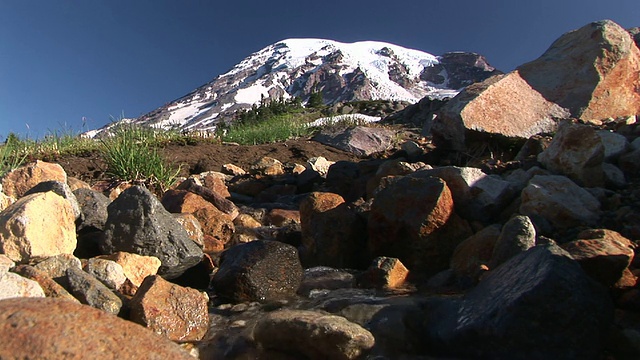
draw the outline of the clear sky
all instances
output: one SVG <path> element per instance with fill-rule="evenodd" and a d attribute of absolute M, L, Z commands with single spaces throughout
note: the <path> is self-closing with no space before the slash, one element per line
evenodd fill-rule
<path fill-rule="evenodd" d="M 485 55 L 490 63 L 501 70 L 508 71 L 541 55 L 555 39 L 564 33 L 596 20 L 611 19 L 626 28 L 640 25 L 640 0 L 540 0 L 530 1 L 508 0 L 339 0 L 294 1 L 290 0 L 253 1 L 177 0 L 0 0 L 0 141 L 11 132 L 36 139 L 52 132 L 79 131 L 97 128 L 110 122 L 112 116 L 137 117 L 183 95 L 227 71 L 246 56 L 282 39 L 315 37 L 347 42 L 366 40 L 384 41 L 438 55 L 448 51 L 472 51 Z"/>

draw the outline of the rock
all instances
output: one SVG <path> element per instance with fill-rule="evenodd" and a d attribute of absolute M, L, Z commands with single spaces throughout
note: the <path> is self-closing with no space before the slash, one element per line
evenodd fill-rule
<path fill-rule="evenodd" d="M 617 189 L 624 188 L 628 183 L 625 176 L 624 172 L 620 168 L 615 165 L 608 163 L 603 163 L 602 167 L 604 175 L 605 185 L 608 188 Z"/>
<path fill-rule="evenodd" d="M 606 333 L 613 320 L 613 305 L 605 288 L 589 279 L 577 263 L 562 249 L 553 245 L 540 245 L 513 257 L 491 272 L 456 305 L 446 303 L 439 307 L 433 305 L 426 316 L 430 316 L 427 332 L 431 351 L 441 351 L 451 357 L 472 358 L 488 358 L 567 359 L 571 358 L 598 359 L 606 340 Z"/>
<path fill-rule="evenodd" d="M 604 160 L 605 150 L 600 137 L 593 128 L 585 125 L 571 124 L 567 122 L 563 122 L 548 148 L 538 155 L 538 161 L 543 164 L 546 168 L 553 172 L 565 175 L 580 185 L 591 187 L 604 186 L 604 176 L 602 165 Z"/>
<path fill-rule="evenodd" d="M 0 276 L 7 272 L 11 269 L 15 267 L 15 263 L 9 258 L 5 255 L 4 254 L 0 254 Z"/>
<path fill-rule="evenodd" d="M 600 139 L 602 144 L 604 148 L 604 157 L 605 161 L 611 161 L 617 159 L 621 155 L 627 152 L 630 147 L 629 141 L 627 140 L 625 136 L 615 132 L 604 130 L 597 130 L 596 133 Z"/>
<path fill-rule="evenodd" d="M 452 256 L 450 266 L 454 273 L 459 276 L 477 280 L 480 274 L 487 269 L 493 253 L 494 247 L 501 233 L 501 225 L 495 224 L 484 228 L 463 241 L 457 246 Z"/>
<path fill-rule="evenodd" d="M 104 194 L 88 189 L 82 188 L 74 191 L 74 194 L 80 206 L 81 211 L 83 215 L 82 220 L 78 227 L 78 231 L 88 230 L 90 229 L 103 230 L 108 217 L 107 208 L 111 201 Z"/>
<path fill-rule="evenodd" d="M 557 175 L 536 175 L 531 180 L 528 186 L 521 192 L 521 200 L 520 213 L 534 218 L 538 216 L 549 221 L 556 229 L 565 229 L 576 226 L 585 225 L 589 226 L 595 224 L 599 218 L 600 204 L 596 198 L 566 177 Z"/>
<path fill-rule="evenodd" d="M 105 225 L 105 235 L 100 247 L 105 254 L 109 254 L 119 251 L 135 253 L 140 255 L 157 257 L 163 263 L 157 273 L 168 279 L 176 278 L 187 269 L 199 263 L 203 255 L 202 251 L 189 237 L 185 230 L 170 213 L 166 211 L 162 205 L 149 190 L 139 186 L 135 186 L 126 190 L 115 200 L 108 207 L 109 216 Z"/>
<path fill-rule="evenodd" d="M 132 253 L 122 252 L 117 252 L 113 254 L 100 256 L 101 259 L 112 260 L 120 265 L 127 280 L 131 282 L 135 287 L 139 287 L 147 276 L 151 276 L 156 275 L 161 265 L 160 261 L 157 257 L 151 256 L 144 256 Z"/>
<path fill-rule="evenodd" d="M 159 276 L 149 276 L 144 281 L 130 302 L 131 311 L 130 316 L 131 321 L 141 324 L 156 333 L 165 336 L 174 341 L 200 341 L 208 330 L 209 320 L 207 302 L 207 297 L 197 290 L 173 284 L 163 279 Z"/>
<path fill-rule="evenodd" d="M 202 227 L 203 235 L 207 235 L 215 238 L 226 244 L 230 239 L 235 229 L 233 223 L 233 219 L 200 196 L 193 193 L 182 190 L 169 190 L 164 195 L 162 199 L 162 203 L 169 212 L 176 213 L 190 213 L 198 220 Z"/>
<path fill-rule="evenodd" d="M 331 165 L 332 165 L 336 162 L 330 161 L 323 157 L 313 157 L 306 161 L 305 168 L 314 171 L 324 178 L 326 176 Z"/>
<path fill-rule="evenodd" d="M 186 231 L 189 236 L 189 238 L 201 248 L 205 247 L 204 246 L 203 233 L 202 227 L 200 223 L 196 217 L 192 214 L 188 213 L 179 213 L 174 215 L 176 219 L 182 226 Z"/>
<path fill-rule="evenodd" d="M 68 287 L 68 283 L 66 275 L 67 270 L 72 267 L 78 269 L 82 269 L 81 261 L 73 255 L 67 254 L 63 254 L 48 258 L 34 265 L 35 270 L 41 271 L 64 287 Z"/>
<path fill-rule="evenodd" d="M 24 193 L 41 182 L 52 180 L 58 181 L 66 183 L 67 179 L 66 173 L 60 165 L 37 160 L 36 162 L 30 163 L 22 166 L 6 174 L 2 180 L 2 186 L 3 192 L 7 195 L 18 199 L 22 197 Z"/>
<path fill-rule="evenodd" d="M 19 265 L 12 271 L 26 278 L 37 282 L 42 289 L 46 297 L 55 298 L 61 298 L 78 303 L 80 302 L 65 289 L 44 272 L 37 269 L 29 265 Z"/>
<path fill-rule="evenodd" d="M 210 189 L 200 185 L 196 182 L 194 178 L 189 178 L 182 182 L 177 188 L 179 190 L 185 190 L 200 196 L 205 200 L 212 204 L 219 210 L 231 217 L 232 221 L 239 213 L 239 212 L 235 204 L 221 195 Z M 229 196 L 229 192 L 224 184 L 224 195 Z"/>
<path fill-rule="evenodd" d="M 441 109 L 431 128 L 436 143 L 460 151 L 464 150 L 468 141 L 473 140 L 469 136 L 488 141 L 494 136 L 518 139 L 526 139 L 536 134 L 551 132 L 557 128 L 556 119 L 569 117 L 569 112 L 557 105 L 547 100 L 530 86 L 520 75 L 516 70 L 508 74 L 494 76 L 480 83 L 473 84 L 467 87 L 450 101 Z"/>
<path fill-rule="evenodd" d="M 614 231 L 606 229 L 593 229 L 580 232 L 577 237 L 578 239 L 561 245 L 582 267 L 588 275 L 607 287 L 611 287 L 622 278 L 625 269 L 629 267 L 634 256 L 634 251 L 635 245 L 625 237 Z"/>
<path fill-rule="evenodd" d="M 215 194 L 217 194 L 223 198 L 228 198 L 231 196 L 225 183 L 227 176 L 223 173 L 212 171 L 201 173 L 199 176 L 203 182 L 203 186 L 209 189 Z"/>
<path fill-rule="evenodd" d="M 87 261 L 83 268 L 85 272 L 86 272 L 100 281 L 110 289 L 113 290 L 118 290 L 123 285 L 127 278 L 121 265 L 114 261 L 100 258 L 92 258 L 87 260 Z"/>
<path fill-rule="evenodd" d="M 305 269 L 302 281 L 298 290 L 299 295 L 307 297 L 312 297 L 319 293 L 327 293 L 327 290 L 349 289 L 354 287 L 356 281 L 356 277 L 352 271 L 341 269 L 337 269 L 323 266 L 319 266 Z"/>
<path fill-rule="evenodd" d="M 640 149 L 637 149 L 620 156 L 619 161 L 618 159 L 618 164 L 621 170 L 631 175 L 635 176 L 640 174 Z"/>
<path fill-rule="evenodd" d="M 375 153 L 386 151 L 392 146 L 396 131 L 382 128 L 358 126 L 340 130 L 329 128 L 324 128 L 311 139 L 325 145 L 331 146 L 341 150 L 349 152 L 362 157 L 369 156 Z"/>
<path fill-rule="evenodd" d="M 482 81 L 494 75 L 502 73 L 489 64 L 484 56 L 470 52 L 457 52 L 448 52 L 438 57 L 438 63 L 431 66 L 426 66 L 420 76 L 421 79 L 425 80 L 454 89 L 459 89 L 473 83 Z M 446 72 L 447 76 L 443 78 L 442 74 L 443 70 Z"/>
<path fill-rule="evenodd" d="M 68 201 L 74 214 L 76 219 L 80 219 L 82 213 L 78 202 L 69 185 L 65 182 L 53 180 L 48 181 L 44 181 L 39 183 L 24 193 L 23 197 L 30 194 L 39 193 L 43 193 L 51 191 Z"/>
<path fill-rule="evenodd" d="M 82 303 L 112 314 L 118 314 L 123 304 L 119 297 L 97 279 L 84 271 L 72 267 L 67 270 L 67 275 L 70 292 Z"/>
<path fill-rule="evenodd" d="M 344 200 L 341 196 L 331 193 L 313 192 L 300 203 L 300 219 L 302 235 L 302 246 L 299 251 L 305 267 L 321 265 L 340 268 L 342 267 L 361 268 L 367 263 L 362 250 L 366 243 L 366 226 L 364 222 L 358 215 Z"/>
<path fill-rule="evenodd" d="M 92 187 L 88 183 L 79 179 L 74 177 L 68 176 L 67 179 L 67 183 L 72 191 L 73 193 L 77 190 L 82 188 L 86 189 L 90 189 Z"/>
<path fill-rule="evenodd" d="M 546 98 L 571 111 L 572 116 L 587 121 L 599 122 L 604 119 L 625 117 L 640 114 L 640 79 L 637 75 L 640 70 L 640 50 L 635 46 L 629 32 L 610 20 L 605 20 L 591 23 L 579 29 L 566 33 L 556 40 L 540 58 L 520 66 L 518 70 L 527 83 Z"/>
<path fill-rule="evenodd" d="M 72 254 L 76 247 L 75 216 L 69 202 L 53 192 L 31 194 L 22 198 L 0 213 L 0 251 L 16 262 L 23 263 L 60 254 Z"/>
<path fill-rule="evenodd" d="M 369 349 L 373 347 L 375 340 L 372 334 L 361 326 L 351 322 L 342 317 L 304 310 L 282 310 L 270 313 L 258 322 L 254 331 L 254 336 L 257 342 L 266 348 L 278 350 L 288 353 L 293 352 L 293 356 L 313 359 L 355 359 L 360 357 Z"/>
<path fill-rule="evenodd" d="M 86 357 L 108 359 L 182 359 L 186 360 L 193 359 L 177 345 L 165 338 L 155 334 L 139 325 L 93 308 L 64 300 L 47 298 L 43 299 L 12 299 L 0 301 L 0 359 L 86 359 Z"/>
<path fill-rule="evenodd" d="M 300 211 L 296 210 L 277 209 L 273 209 L 269 211 L 266 217 L 267 224 L 273 225 L 279 227 L 284 226 L 290 224 L 301 224 L 301 218 Z"/>
<path fill-rule="evenodd" d="M 224 164 L 222 167 L 222 171 L 226 174 L 232 175 L 235 176 L 241 176 L 246 174 L 245 170 L 233 164 Z"/>
<path fill-rule="evenodd" d="M 495 244 L 489 267 L 492 270 L 509 259 L 527 250 L 536 245 L 536 232 L 534 226 L 529 217 L 521 215 L 516 215 L 509 220 L 503 227 L 501 232 Z"/>
<path fill-rule="evenodd" d="M 257 174 L 271 176 L 276 176 L 284 174 L 284 165 L 278 160 L 267 156 L 261 158 L 252 165 L 250 169 L 250 174 Z"/>
<path fill-rule="evenodd" d="M 17 200 L 14 198 L 9 196 L 2 192 L 0 192 L 0 212 L 2 211 L 15 202 Z"/>
<path fill-rule="evenodd" d="M 370 266 L 360 278 L 359 281 L 359 285 L 366 288 L 366 287 L 383 289 L 392 289 L 401 287 L 405 282 L 409 274 L 409 270 L 404 266 L 400 260 L 396 258 L 380 257 L 374 259 Z"/>
<path fill-rule="evenodd" d="M 244 244 L 240 244 L 226 250 L 221 257 L 219 267 L 212 280 L 212 287 L 218 295 L 235 302 L 252 301 L 270 301 L 294 296 L 301 282 L 303 272 L 297 252 L 293 246 L 269 240 L 257 240 Z"/>
<path fill-rule="evenodd" d="M 28 279 L 12 272 L 0 272 L 0 300 L 13 298 L 36 297 L 45 297 L 45 293 L 39 283 L 33 280 Z"/>
<path fill-rule="evenodd" d="M 445 166 L 437 168 L 418 171 L 409 176 L 418 178 L 427 177 L 438 177 L 445 181 L 452 194 L 456 207 L 458 213 L 465 218 L 471 220 L 477 220 L 487 222 L 502 211 L 513 199 L 516 193 L 514 187 L 510 182 L 503 180 L 498 176 L 494 175 L 487 175 L 478 168 L 466 167 Z"/>
<path fill-rule="evenodd" d="M 421 270 L 431 275 L 447 268 L 455 247 L 463 240 L 471 235 L 468 225 L 461 221 L 454 212 L 452 193 L 442 179 L 431 177 L 417 178 L 409 177 L 392 178 L 387 186 L 379 191 L 372 204 L 368 224 L 368 248 L 374 256 L 398 257 L 411 271 Z"/>
<path fill-rule="evenodd" d="M 422 163 L 407 163 L 404 158 L 388 160 L 380 164 L 374 176 L 367 181 L 367 195 L 369 199 L 375 197 L 375 192 L 383 178 L 388 176 L 403 175 L 407 175 L 415 172 L 421 170 L 431 169 L 431 167 Z"/>

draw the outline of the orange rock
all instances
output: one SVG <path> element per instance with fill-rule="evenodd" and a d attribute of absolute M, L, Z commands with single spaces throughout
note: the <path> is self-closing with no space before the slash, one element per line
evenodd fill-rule
<path fill-rule="evenodd" d="M 161 263 L 158 258 L 151 256 L 145 256 L 123 252 L 117 252 L 110 255 L 103 255 L 98 257 L 105 259 L 112 260 L 121 265 L 127 279 L 135 286 L 139 287 L 147 276 L 156 275 Z"/>
<path fill-rule="evenodd" d="M 23 194 L 34 186 L 43 181 L 53 180 L 67 183 L 67 175 L 63 168 L 58 164 L 50 163 L 38 160 L 36 162 L 27 164 L 16 169 L 6 174 L 2 180 L 2 188 L 4 193 L 17 199 L 23 196 Z"/>

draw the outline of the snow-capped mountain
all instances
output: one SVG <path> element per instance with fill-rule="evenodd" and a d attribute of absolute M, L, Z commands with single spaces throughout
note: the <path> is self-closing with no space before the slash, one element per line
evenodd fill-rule
<path fill-rule="evenodd" d="M 287 39 L 269 46 L 247 57 L 229 71 L 188 94 L 136 119 L 136 123 L 159 127 L 179 127 L 186 130 L 207 130 L 215 128 L 216 123 L 230 119 L 235 111 L 260 102 L 262 98 L 284 98 L 299 97 L 305 102 L 312 92 L 321 92 L 326 104 L 358 100 L 397 100 L 415 102 L 428 95 L 435 97 L 449 97 L 454 95 L 463 87 L 471 83 L 480 81 L 497 72 L 482 56 L 471 53 L 448 53 L 440 57 L 424 52 L 405 48 L 388 43 L 371 41 L 344 43 L 321 39 Z"/>

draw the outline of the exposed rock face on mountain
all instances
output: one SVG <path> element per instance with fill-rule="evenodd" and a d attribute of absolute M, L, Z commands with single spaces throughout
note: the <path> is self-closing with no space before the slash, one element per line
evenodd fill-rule
<path fill-rule="evenodd" d="M 483 80 L 497 72 L 482 56 L 473 53 L 455 52 L 438 57 L 421 51 L 409 49 L 388 43 L 368 41 L 347 44 L 324 39 L 288 39 L 269 46 L 247 57 L 229 71 L 184 96 L 165 105 L 135 120 L 139 123 L 167 127 L 177 125 L 184 129 L 213 129 L 217 122 L 229 120 L 236 110 L 250 107 L 260 102 L 262 98 L 297 97 L 306 102 L 312 92 L 322 92 L 324 104 L 360 100 L 387 100 L 416 102 L 426 95 L 437 98 L 454 96 L 461 87 Z"/>

